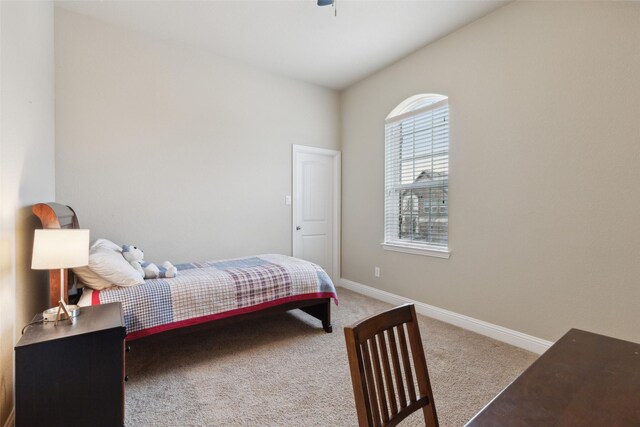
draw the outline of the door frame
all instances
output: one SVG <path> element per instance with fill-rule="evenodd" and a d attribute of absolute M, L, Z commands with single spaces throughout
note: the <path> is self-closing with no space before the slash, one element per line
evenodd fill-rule
<path fill-rule="evenodd" d="M 295 254 L 297 248 L 296 241 L 296 227 L 297 221 L 296 198 L 298 187 L 298 179 L 296 166 L 299 154 L 315 154 L 329 156 L 333 158 L 333 210 L 332 217 L 333 221 L 332 240 L 333 271 L 329 272 L 334 282 L 340 279 L 340 265 L 341 255 L 340 256 L 341 243 L 341 152 L 337 150 L 321 148 L 292 144 L 292 199 L 291 216 L 292 220 L 291 225 L 292 255 Z"/>

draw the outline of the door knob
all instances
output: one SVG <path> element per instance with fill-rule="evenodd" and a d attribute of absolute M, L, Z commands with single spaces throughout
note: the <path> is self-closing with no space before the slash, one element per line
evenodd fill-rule
<path fill-rule="evenodd" d="M 301 226 L 296 226 L 296 230 L 299 230 L 297 231 L 301 230 Z"/>

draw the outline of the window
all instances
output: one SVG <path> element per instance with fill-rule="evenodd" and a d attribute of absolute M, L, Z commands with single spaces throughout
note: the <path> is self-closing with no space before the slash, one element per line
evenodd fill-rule
<path fill-rule="evenodd" d="M 416 95 L 404 101 L 387 117 L 385 127 L 385 240 L 383 244 L 385 249 L 443 257 L 449 258 L 448 239 L 448 162 L 449 128 L 448 97 L 440 95 Z"/>

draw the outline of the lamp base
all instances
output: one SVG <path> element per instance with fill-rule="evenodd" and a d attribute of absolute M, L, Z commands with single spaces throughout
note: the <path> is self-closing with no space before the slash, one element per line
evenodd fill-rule
<path fill-rule="evenodd" d="M 46 310 L 42 313 L 44 322 L 52 322 L 56 321 L 56 320 L 60 306 L 56 306 Z M 76 305 L 66 305 L 67 310 L 69 314 L 70 318 L 76 318 L 80 313 L 80 306 Z M 63 320 L 68 318 L 64 311 L 60 309 L 60 316 L 59 320 Z"/>

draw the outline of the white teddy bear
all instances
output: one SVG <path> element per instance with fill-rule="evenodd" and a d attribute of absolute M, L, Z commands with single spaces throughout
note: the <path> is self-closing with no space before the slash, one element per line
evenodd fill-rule
<path fill-rule="evenodd" d="M 172 278 L 177 276 L 178 272 L 177 268 L 168 261 L 166 261 L 159 266 L 149 262 L 143 261 L 144 256 L 144 252 L 135 246 L 127 245 L 122 245 L 122 254 L 127 261 L 142 275 L 144 279 L 167 278 Z"/>

